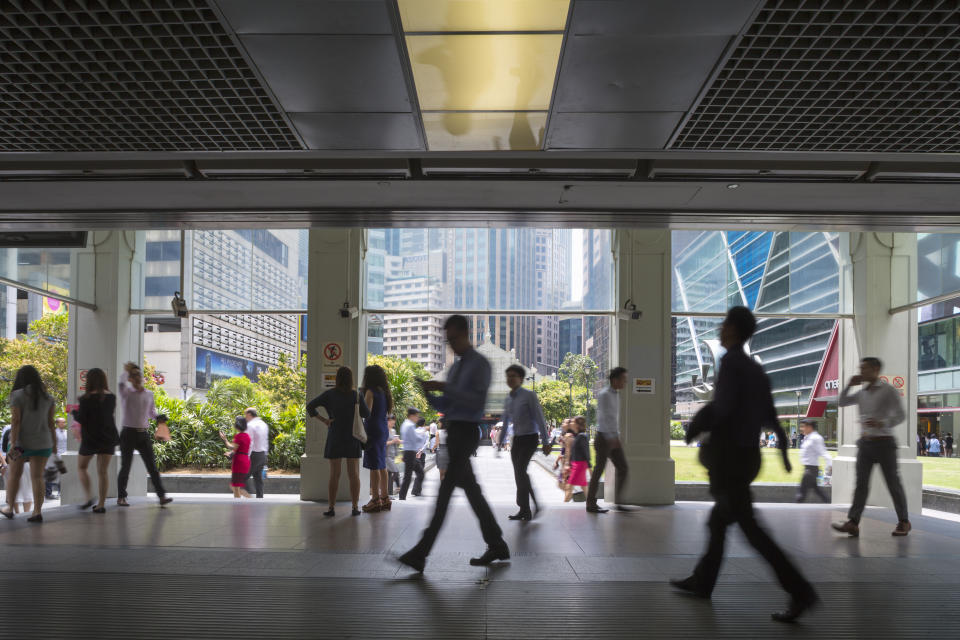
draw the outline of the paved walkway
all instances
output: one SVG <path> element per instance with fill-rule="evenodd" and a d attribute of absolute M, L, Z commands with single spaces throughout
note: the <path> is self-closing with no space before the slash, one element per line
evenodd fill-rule
<path fill-rule="evenodd" d="M 467 560 L 484 549 L 476 521 L 462 496 L 456 498 L 423 577 L 399 566 L 394 557 L 415 543 L 432 510 L 438 474 L 430 472 L 424 497 L 395 503 L 392 512 L 352 517 L 345 508 L 333 519 L 321 516 L 325 506 L 285 497 L 237 502 L 222 496 L 179 496 L 169 508 L 160 509 L 152 499 L 139 499 L 127 510 L 111 505 L 103 516 L 69 507 L 48 510 L 42 525 L 0 519 L 0 586 L 5 612 L 32 611 L 45 602 L 39 623 L 4 627 L 3 637 L 176 637 L 419 638 L 694 637 L 953 638 L 960 625 L 956 594 L 960 588 L 960 523 L 914 515 L 914 530 L 908 538 L 891 538 L 895 517 L 888 509 L 868 509 L 859 540 L 834 535 L 828 523 L 843 517 L 842 505 L 761 505 L 760 518 L 816 585 L 825 600 L 822 610 L 787 630 L 769 621 L 769 613 L 785 601 L 768 569 L 736 530 L 728 537 L 728 557 L 712 603 L 692 601 L 671 592 L 667 579 L 688 574 L 704 545 L 709 504 L 688 503 L 599 516 L 587 514 L 581 504 L 563 504 L 548 472 L 530 467 L 539 492 L 551 503 L 539 519 L 525 524 L 506 520 L 515 509 L 508 458 L 493 459 L 489 450 L 474 461 L 512 552 L 511 561 L 491 568 L 470 567 Z M 145 621 L 137 630 L 126 626 L 139 617 Z"/>

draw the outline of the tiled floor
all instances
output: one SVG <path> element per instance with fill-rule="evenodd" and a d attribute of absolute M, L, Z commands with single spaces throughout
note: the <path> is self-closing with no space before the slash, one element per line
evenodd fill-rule
<path fill-rule="evenodd" d="M 169 508 L 159 509 L 153 500 L 139 500 L 126 510 L 111 505 L 104 516 L 67 507 L 46 511 L 43 525 L 30 525 L 23 519 L 0 521 L 0 545 L 4 552 L 0 570 L 0 590 L 11 584 L 69 584 L 92 589 L 131 582 L 168 590 L 187 584 L 186 614 L 227 615 L 208 610 L 219 602 L 213 591 L 224 584 L 268 586 L 271 594 L 313 591 L 363 593 L 393 605 L 359 610 L 358 615 L 394 621 L 397 594 L 454 589 L 438 602 L 443 606 L 480 605 L 478 637 L 510 637 L 510 619 L 493 615 L 520 607 L 507 597 L 531 597 L 529 616 L 546 606 L 543 624 L 525 627 L 524 637 L 556 636 L 563 628 L 564 612 L 575 609 L 592 620 L 589 632 L 604 637 L 634 637 L 626 623 L 646 612 L 660 621 L 671 606 L 684 622 L 649 637 L 692 636 L 736 637 L 738 619 L 762 626 L 749 632 L 754 638 L 785 633 L 765 616 L 785 600 L 767 568 L 735 529 L 728 539 L 728 557 L 712 604 L 692 603 L 669 591 L 667 578 L 687 575 L 704 545 L 708 503 L 687 503 L 598 516 L 585 513 L 582 504 L 563 504 L 549 474 L 531 467 L 542 503 L 551 502 L 538 520 L 528 523 L 508 522 L 506 515 L 516 510 L 508 458 L 492 459 L 488 450 L 475 462 L 513 555 L 510 562 L 490 569 L 470 567 L 467 559 L 484 548 L 475 520 L 463 497 L 457 497 L 422 578 L 398 565 L 393 557 L 415 543 L 432 509 L 437 473 L 431 472 L 423 497 L 395 503 L 392 512 L 351 518 L 345 504 L 332 519 L 321 516 L 325 506 L 282 497 L 236 503 L 225 497 L 178 496 Z M 914 515 L 914 530 L 908 538 L 891 538 L 894 516 L 887 510 L 869 509 L 858 540 L 833 534 L 829 521 L 842 519 L 843 508 L 814 505 L 760 505 L 762 521 L 824 595 L 824 608 L 788 634 L 820 638 L 856 634 L 858 621 L 874 629 L 872 637 L 905 637 L 922 628 L 926 637 L 954 637 L 960 621 L 956 598 L 960 581 L 960 522 Z M 362 626 L 304 631 L 300 637 L 367 637 Z M 124 633 L 122 622 L 111 619 L 104 628 L 71 630 L 72 637 L 110 637 Z M 424 617 L 420 637 L 448 637 L 438 625 L 450 611 L 436 611 L 436 618 Z M 184 637 L 171 620 L 161 617 L 151 623 L 159 636 Z M 335 602 L 308 601 L 320 618 L 334 614 Z M 600 593 L 605 593 L 599 618 L 582 608 Z M 195 626 L 196 637 L 218 637 L 220 627 Z M 915 608 L 900 606 L 895 616 L 886 601 L 902 602 L 919 598 Z M 927 597 L 933 598 L 937 616 L 925 616 Z M 280 626 L 285 630 L 296 636 L 297 625 Z M 609 609 L 613 601 L 622 603 L 620 613 Z M 901 618 L 916 615 L 916 625 Z M 869 619 L 854 614 L 869 611 Z"/>

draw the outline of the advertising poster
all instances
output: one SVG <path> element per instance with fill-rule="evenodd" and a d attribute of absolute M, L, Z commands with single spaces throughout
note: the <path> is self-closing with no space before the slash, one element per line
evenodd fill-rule
<path fill-rule="evenodd" d="M 267 365 L 230 355 L 224 354 L 201 348 L 196 348 L 196 388 L 209 388 L 213 382 L 234 377 L 245 376 L 253 382 L 257 381 L 260 374 L 268 369 Z"/>

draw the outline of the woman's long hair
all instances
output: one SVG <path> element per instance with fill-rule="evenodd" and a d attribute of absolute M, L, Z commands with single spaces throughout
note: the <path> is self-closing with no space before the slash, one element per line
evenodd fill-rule
<path fill-rule="evenodd" d="M 352 370 L 349 367 L 343 366 L 338 368 L 336 373 L 335 386 L 336 389 L 342 392 L 348 392 L 352 391 L 354 383 Z"/>
<path fill-rule="evenodd" d="M 86 390 L 84 396 L 88 397 L 93 394 L 98 393 L 106 394 L 110 392 L 105 372 L 99 368 L 93 368 L 88 371 L 86 381 Z"/>
<path fill-rule="evenodd" d="M 365 367 L 362 388 L 373 391 L 380 391 L 385 395 L 387 403 L 387 413 L 393 411 L 393 399 L 384 369 L 378 365 L 373 365 Z"/>
<path fill-rule="evenodd" d="M 12 392 L 23 388 L 32 401 L 33 409 L 37 409 L 41 398 L 49 398 L 46 387 L 37 369 L 31 365 L 23 365 L 17 372 L 12 389 Z"/>

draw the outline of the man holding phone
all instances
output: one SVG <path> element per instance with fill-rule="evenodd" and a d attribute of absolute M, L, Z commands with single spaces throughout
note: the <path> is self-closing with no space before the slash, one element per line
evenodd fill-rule
<path fill-rule="evenodd" d="M 491 376 L 491 367 L 488 361 L 471 346 L 469 321 L 463 315 L 453 315 L 447 319 L 444 327 L 447 340 L 458 359 L 451 368 L 446 382 L 436 381 L 419 382 L 430 404 L 444 415 L 447 422 L 447 446 L 449 453 L 448 469 L 441 482 L 434 514 L 429 525 L 417 545 L 398 558 L 400 562 L 420 572 L 424 571 L 425 563 L 442 525 L 453 491 L 457 486 L 462 488 L 479 520 L 484 540 L 489 547 L 482 556 L 469 560 L 472 566 L 486 566 L 495 561 L 509 559 L 509 549 L 502 537 L 502 533 L 475 477 L 470 458 L 479 445 L 479 424 L 483 418 Z"/>
<path fill-rule="evenodd" d="M 124 364 L 124 371 L 118 383 L 118 391 L 121 407 L 121 423 L 122 427 L 120 436 L 121 466 L 118 475 L 118 506 L 129 506 L 127 499 L 127 487 L 132 460 L 133 450 L 138 451 L 155 489 L 162 507 L 174 500 L 166 496 L 155 462 L 152 439 L 149 432 L 150 420 L 157 416 L 153 393 L 144 387 L 142 372 L 138 365 L 132 362 Z"/>

